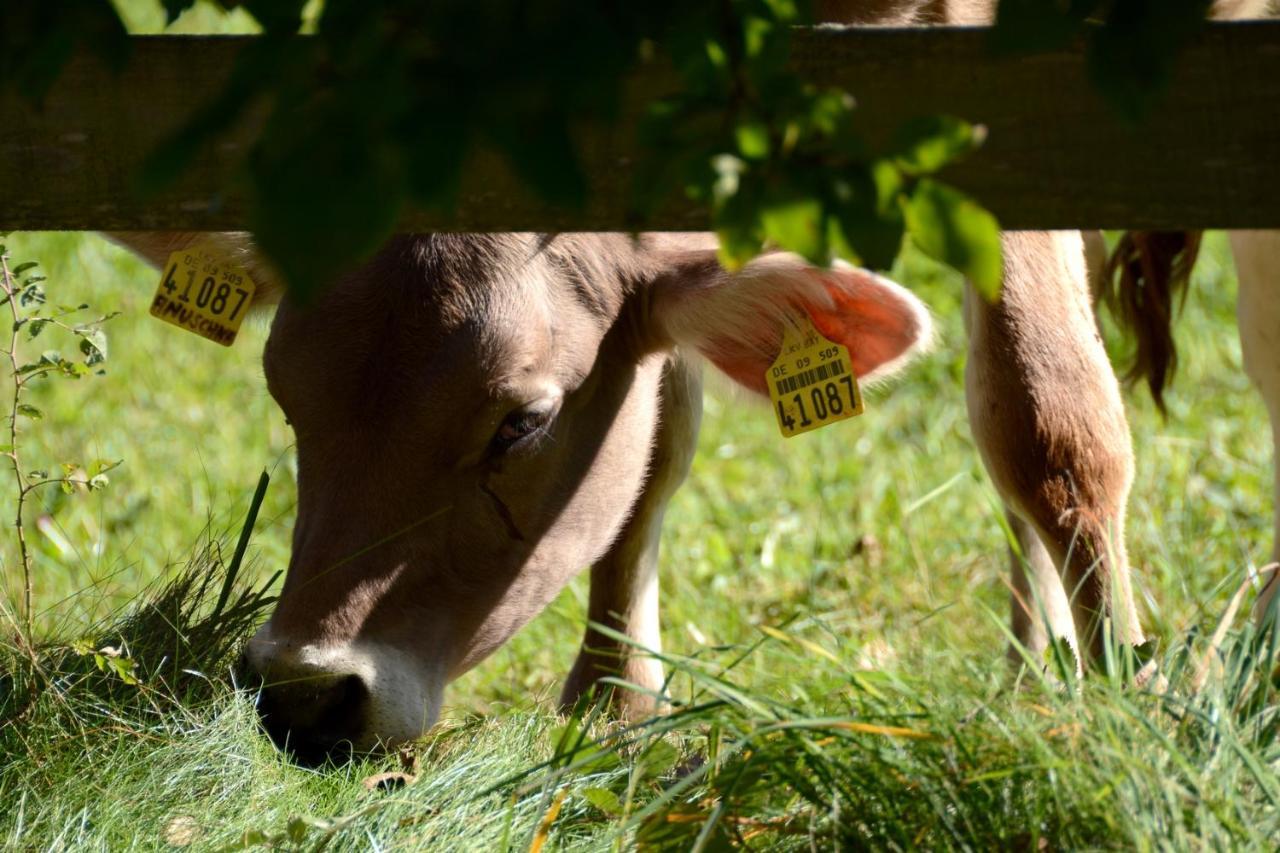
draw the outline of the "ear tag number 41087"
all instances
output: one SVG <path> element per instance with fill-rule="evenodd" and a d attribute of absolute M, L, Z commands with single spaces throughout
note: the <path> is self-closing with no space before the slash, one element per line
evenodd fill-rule
<path fill-rule="evenodd" d="M 205 243 L 174 252 L 167 261 L 150 310 L 153 316 L 225 346 L 233 343 L 251 302 L 256 288 L 254 281 L 244 269 L 233 263 L 213 245 Z"/>
<path fill-rule="evenodd" d="M 800 315 L 785 323 L 781 351 L 765 376 L 782 436 L 791 437 L 864 413 L 863 401 L 847 348 L 824 337 L 815 327 L 807 315 Z"/>

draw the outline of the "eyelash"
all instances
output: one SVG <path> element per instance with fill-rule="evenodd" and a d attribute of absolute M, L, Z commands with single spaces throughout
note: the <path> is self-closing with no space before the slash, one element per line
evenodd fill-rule
<path fill-rule="evenodd" d="M 494 450 L 500 454 L 519 446 L 530 445 L 546 434 L 549 426 L 554 419 L 554 411 L 544 413 L 530 412 L 520 412 L 517 424 L 521 418 L 538 419 L 537 423 L 528 431 L 511 438 L 502 437 L 502 432 L 511 422 L 513 413 L 508 415 L 499 426 L 493 437 L 491 444 Z"/>

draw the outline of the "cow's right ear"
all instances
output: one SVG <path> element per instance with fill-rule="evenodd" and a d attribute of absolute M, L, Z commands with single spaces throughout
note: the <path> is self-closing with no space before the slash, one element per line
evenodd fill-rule
<path fill-rule="evenodd" d="M 781 348 L 782 331 L 789 318 L 805 314 L 825 337 L 849 348 L 852 370 L 862 382 L 874 382 L 892 375 L 930 344 L 932 327 L 930 315 L 922 302 L 903 287 L 876 274 L 841 263 L 828 270 L 811 266 L 794 254 L 776 253 L 761 256 L 736 273 L 722 270 L 713 250 L 671 252 L 665 256 L 661 271 L 649 290 L 649 326 L 661 342 L 695 348 L 738 384 L 758 393 L 767 394 L 766 374 Z"/>
<path fill-rule="evenodd" d="M 248 272 L 256 286 L 251 310 L 271 307 L 278 304 L 284 293 L 280 274 L 262 257 L 248 232 L 134 232 L 103 232 L 107 238 L 129 249 L 158 268 L 164 266 L 172 253 L 200 244 L 212 244 L 220 254 Z"/>

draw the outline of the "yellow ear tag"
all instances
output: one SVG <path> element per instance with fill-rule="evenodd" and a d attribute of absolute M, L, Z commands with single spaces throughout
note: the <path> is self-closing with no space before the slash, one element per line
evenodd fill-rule
<path fill-rule="evenodd" d="M 227 259 L 221 251 L 211 244 L 203 243 L 173 253 L 168 260 L 149 312 L 157 318 L 225 346 L 232 345 L 252 301 L 256 286 L 247 272 Z"/>
<path fill-rule="evenodd" d="M 824 337 L 815 327 L 808 315 L 799 315 L 785 323 L 781 351 L 765 375 L 770 397 L 774 404 L 780 431 L 784 437 L 792 437 L 863 413 L 864 406 L 847 348 Z"/>

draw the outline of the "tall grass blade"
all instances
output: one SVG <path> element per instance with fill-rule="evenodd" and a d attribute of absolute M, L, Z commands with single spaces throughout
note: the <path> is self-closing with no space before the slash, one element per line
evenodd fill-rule
<path fill-rule="evenodd" d="M 233 557 L 226 570 L 222 587 L 212 614 L 214 618 L 220 615 L 230 596 L 239 571 L 262 503 L 270 480 L 269 474 L 265 469 L 261 475 L 247 513 L 246 519 L 241 531 Z"/>

